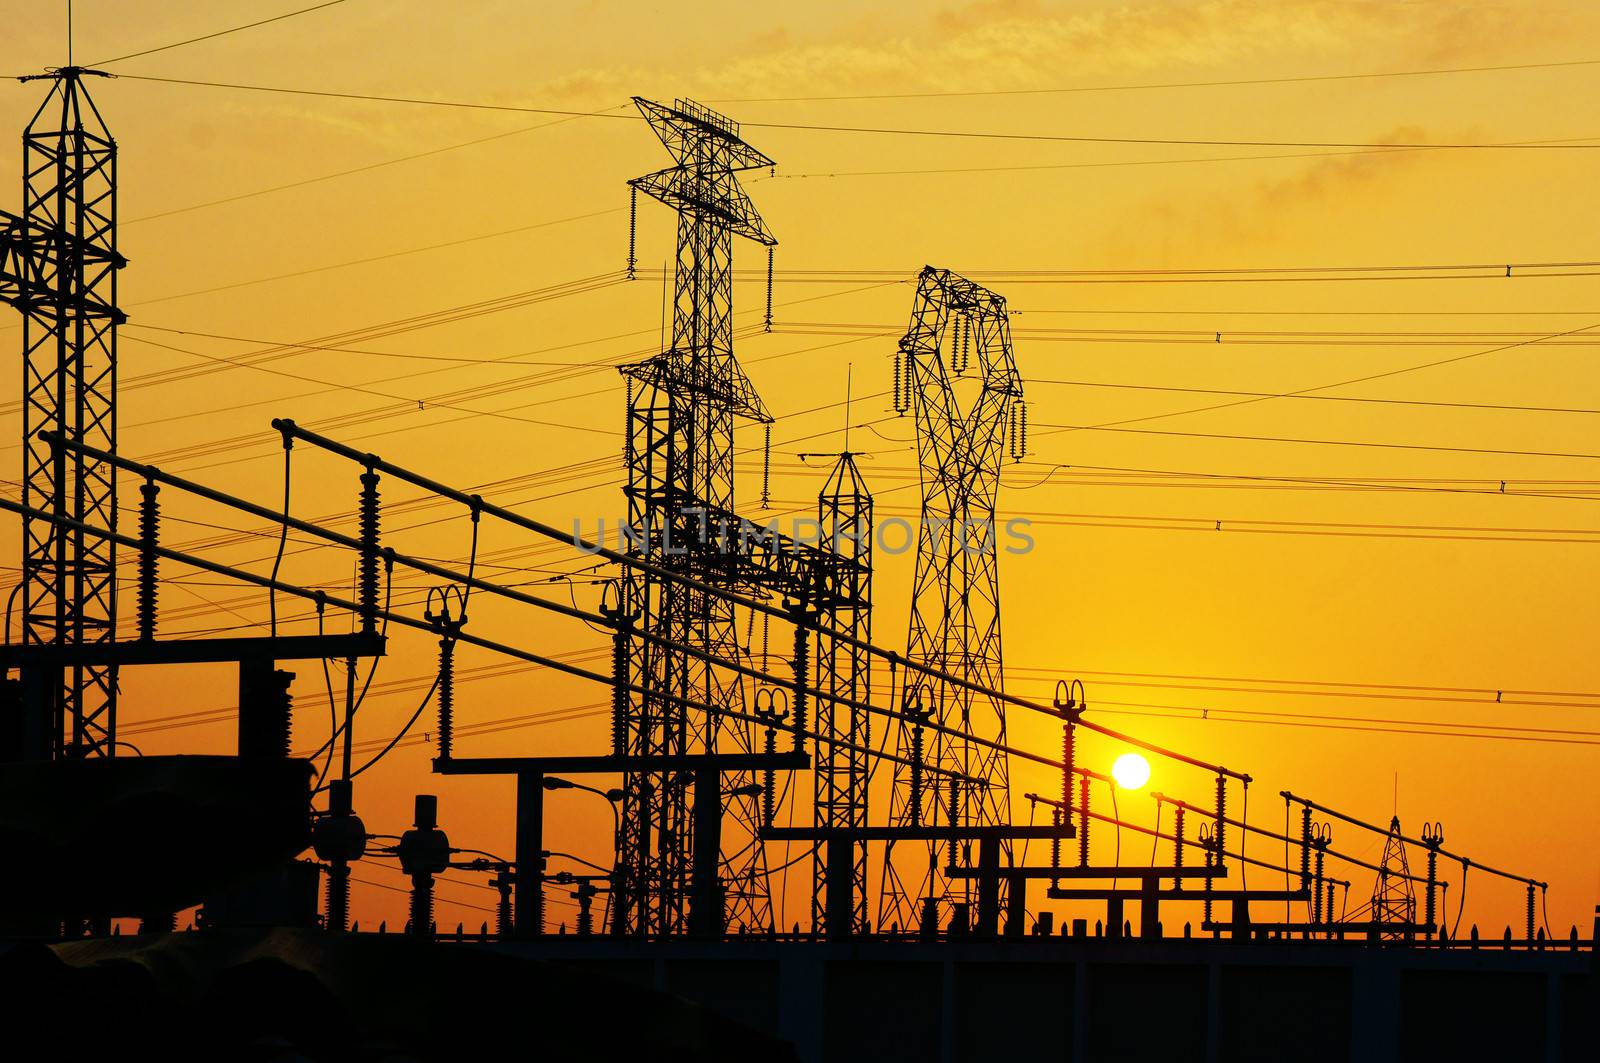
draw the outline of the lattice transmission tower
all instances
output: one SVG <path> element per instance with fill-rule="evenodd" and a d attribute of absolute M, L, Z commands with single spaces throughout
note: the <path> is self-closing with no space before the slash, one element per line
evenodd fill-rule
<path fill-rule="evenodd" d="M 837 559 L 838 606 L 827 612 L 828 626 L 855 641 L 822 636 L 818 639 L 818 688 L 826 695 L 817 704 L 819 741 L 814 779 L 814 825 L 824 829 L 864 830 L 868 823 L 870 770 L 871 714 L 865 707 L 871 699 L 870 656 L 861 644 L 870 644 L 873 513 L 873 499 L 848 444 L 848 401 L 845 450 L 839 454 L 817 499 L 822 548 Z M 813 928 L 830 927 L 828 904 L 836 904 L 843 869 L 826 866 L 830 856 L 840 860 L 846 849 L 825 847 L 813 861 Z M 849 923 L 852 934 L 867 931 L 867 853 L 864 841 L 848 846 L 851 879 Z"/>
<path fill-rule="evenodd" d="M 1004 298 L 952 272 L 928 266 L 920 273 L 910 326 L 898 346 L 895 363 L 895 409 L 914 413 L 922 491 L 907 658 L 995 691 L 1003 690 L 998 557 L 1001 549 L 995 506 L 1003 458 L 1020 458 L 1026 447 L 1022 383 L 1014 359 Z M 1005 743 L 1005 703 L 946 683 L 923 687 L 921 705 L 932 722 L 958 732 L 954 735 L 901 720 L 897 726 L 897 754 L 910 761 L 921 759 L 949 773 L 938 786 L 906 765 L 895 768 L 889 821 L 894 825 L 992 825 L 1010 821 L 1009 772 L 1004 753 L 968 740 L 974 735 Z M 969 844 L 931 843 L 913 859 L 896 861 L 894 847 L 886 848 L 879 922 L 910 927 L 933 915 L 943 901 L 967 901 L 968 886 L 943 872 L 972 864 Z"/>
<path fill-rule="evenodd" d="M 1416 898 L 1405 845 L 1402 836 L 1400 821 L 1396 815 L 1391 820 L 1372 896 L 1370 918 L 1376 924 L 1413 924 L 1416 916 Z M 1396 931 L 1383 933 L 1385 938 L 1409 937 L 1409 931 L 1397 927 Z"/>
<path fill-rule="evenodd" d="M 44 430 L 107 453 L 116 452 L 117 327 L 126 317 L 117 307 L 117 272 L 125 263 L 116 248 L 116 145 L 84 85 L 84 77 L 103 73 L 69 65 L 25 80 L 49 80 L 51 91 L 23 134 L 23 215 L 0 214 L 0 297 L 23 314 L 22 412 L 23 503 L 62 519 L 116 529 L 116 480 L 112 464 L 77 450 L 53 449 L 36 435 Z M 112 641 L 116 624 L 115 544 L 45 519 L 22 519 L 21 636 L 24 644 L 70 647 Z M 116 745 L 116 675 L 113 667 L 64 660 L 50 690 L 28 693 L 50 703 L 50 733 L 32 737 L 32 755 L 80 758 L 112 756 Z"/>
<path fill-rule="evenodd" d="M 742 586 L 751 579 L 742 550 L 721 531 L 734 510 L 733 431 L 738 419 L 770 425 L 771 417 L 733 353 L 733 237 L 743 237 L 770 248 L 777 243 L 735 176 L 741 171 L 774 166 L 772 160 L 743 141 L 734 121 L 686 100 L 664 105 L 635 97 L 636 104 L 676 164 L 629 182 L 632 187 L 677 211 L 671 340 L 660 354 L 620 369 L 629 381 L 626 452 L 629 526 L 646 533 L 631 540 L 629 551 L 675 573 L 725 587 Z M 720 912 L 691 912 L 692 788 L 710 785 L 746 790 L 755 777 L 689 777 L 687 772 L 645 770 L 626 775 L 616 856 L 622 875 L 619 925 L 631 933 L 658 936 L 690 931 L 717 932 L 725 925 L 767 927 L 771 919 L 762 845 L 753 842 L 762 816 L 760 796 L 734 795 L 722 852 L 743 853 L 719 874 Z M 751 724 L 721 711 L 745 712 L 747 693 L 741 677 L 690 654 L 639 638 L 633 642 L 628 673 L 649 692 L 631 694 L 620 725 L 619 750 L 636 757 L 717 753 L 720 747 L 749 752 L 760 744 Z M 722 598 L 630 568 L 622 604 L 641 630 L 730 662 L 745 654 L 733 606 Z"/>

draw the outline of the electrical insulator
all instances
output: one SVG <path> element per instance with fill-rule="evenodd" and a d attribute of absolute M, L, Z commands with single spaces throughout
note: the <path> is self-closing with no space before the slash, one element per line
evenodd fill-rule
<path fill-rule="evenodd" d="M 140 487 L 141 501 L 139 516 L 139 553 L 136 586 L 137 590 L 136 611 L 138 637 L 142 640 L 152 640 L 155 635 L 158 606 L 159 574 L 159 557 L 157 551 L 160 509 L 158 500 L 159 486 L 152 480 L 148 480 Z"/>
<path fill-rule="evenodd" d="M 794 642 L 792 663 L 794 675 L 793 712 L 794 718 L 794 748 L 798 753 L 805 750 L 805 738 L 808 722 L 808 711 L 809 653 L 810 633 L 803 606 L 794 609 Z"/>
<path fill-rule="evenodd" d="M 360 476 L 361 487 L 358 505 L 358 526 L 360 545 L 360 556 L 358 566 L 358 602 L 363 632 L 370 634 L 376 631 L 376 617 L 379 605 L 379 532 L 380 518 L 378 485 L 380 476 L 370 468 Z"/>
<path fill-rule="evenodd" d="M 454 668 L 453 664 L 455 640 L 449 637 L 440 639 L 439 648 L 437 746 L 439 759 L 446 760 L 452 758 L 453 738 Z"/>
<path fill-rule="evenodd" d="M 630 208 L 628 253 L 626 269 L 627 280 L 636 280 L 636 233 L 637 211 L 637 188 L 630 186 Z"/>
<path fill-rule="evenodd" d="M 240 757 L 257 758 L 288 758 L 291 752 L 292 724 L 292 698 L 288 690 L 295 674 L 272 668 L 270 662 L 248 661 L 240 663 L 238 732 Z"/>
<path fill-rule="evenodd" d="M 1174 867 L 1181 872 L 1184 865 L 1184 858 L 1185 806 L 1181 803 L 1176 806 L 1175 813 L 1174 836 Z M 1183 879 L 1180 873 L 1174 880 L 1174 891 L 1181 891 L 1183 887 Z"/>
<path fill-rule="evenodd" d="M 1307 889 L 1310 879 L 1310 863 L 1312 824 L 1312 810 L 1308 804 L 1302 808 L 1302 841 L 1300 859 L 1300 867 L 1301 889 Z M 1286 807 L 1289 799 L 1285 797 Z"/>
<path fill-rule="evenodd" d="M 1215 862 L 1217 867 L 1223 867 L 1225 859 L 1226 813 L 1226 777 L 1219 772 L 1216 781 L 1216 822 L 1214 834 L 1215 850 Z"/>
<path fill-rule="evenodd" d="M 903 379 L 905 371 L 903 365 L 903 352 L 897 348 L 894 357 L 893 395 L 893 407 L 897 414 L 903 416 L 908 404 L 904 399 L 905 389 Z"/>
<path fill-rule="evenodd" d="M 1090 826 L 1091 821 L 1090 806 L 1090 779 L 1088 775 L 1082 775 L 1080 779 L 1079 860 L 1080 866 L 1087 866 L 1089 861 Z"/>
<path fill-rule="evenodd" d="M 771 426 L 769 422 L 764 427 L 763 464 L 761 496 L 760 507 L 764 510 L 770 508 L 770 458 Z"/>
<path fill-rule="evenodd" d="M 415 825 L 402 836 L 396 850 L 402 869 L 412 880 L 411 903 L 411 930 L 413 934 L 425 936 L 431 933 L 433 918 L 433 878 L 449 867 L 450 847 L 446 834 L 437 827 L 437 797 L 432 795 L 417 795 L 415 802 Z"/>
<path fill-rule="evenodd" d="M 774 249 L 769 245 L 768 251 L 765 323 L 765 331 L 769 333 L 772 331 L 773 315 L 773 287 L 774 265 Z"/>

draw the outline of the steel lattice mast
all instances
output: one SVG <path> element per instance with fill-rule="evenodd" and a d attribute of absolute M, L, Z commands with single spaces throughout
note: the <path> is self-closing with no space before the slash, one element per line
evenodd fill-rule
<path fill-rule="evenodd" d="M 776 242 L 736 179 L 738 171 L 773 166 L 773 161 L 741 140 L 735 122 L 681 99 L 670 107 L 635 97 L 635 102 L 677 164 L 629 182 L 631 187 L 672 207 L 678 214 L 671 342 L 668 349 L 644 362 L 621 368 L 630 381 L 626 451 L 629 523 L 638 532 L 631 552 L 695 579 L 729 586 L 741 578 L 736 553 L 717 533 L 716 518 L 734 511 L 733 431 L 736 418 L 770 424 L 771 418 L 733 354 L 732 245 L 736 234 L 771 248 Z M 626 776 L 616 856 L 623 880 L 618 925 L 631 932 L 655 936 L 723 926 L 722 913 L 690 913 L 691 780 L 682 773 L 640 771 Z M 637 757 L 713 753 L 728 742 L 738 751 L 752 751 L 758 743 L 749 722 L 717 714 L 718 706 L 743 712 L 747 693 L 740 677 L 690 655 L 636 640 L 628 671 L 650 694 L 629 696 L 618 741 L 624 751 Z M 742 654 L 733 606 L 720 598 L 633 570 L 628 577 L 623 606 L 643 630 L 732 661 Z M 727 920 L 736 926 L 767 927 L 771 920 L 762 846 L 752 841 L 760 819 L 760 798 L 741 794 L 730 807 L 730 819 L 746 836 L 724 838 L 724 852 L 745 849 L 738 865 L 726 867 L 713 891 L 730 882 L 724 903 Z M 709 713 L 686 708 L 685 699 L 712 707 Z M 750 780 L 732 779 L 724 783 L 734 790 Z"/>
<path fill-rule="evenodd" d="M 1415 922 L 1416 910 L 1415 892 L 1399 818 L 1394 816 L 1389 827 L 1370 905 L 1370 917 L 1376 924 L 1410 924 Z M 1388 938 L 1409 937 L 1408 931 L 1397 929 L 1384 935 Z"/>
<path fill-rule="evenodd" d="M 65 519 L 116 529 L 116 480 L 112 464 L 76 451 L 53 450 L 37 437 L 44 430 L 114 455 L 116 448 L 116 337 L 123 315 L 117 308 L 116 277 L 124 261 L 116 249 L 116 147 L 82 81 L 100 72 L 68 66 L 37 77 L 52 82 L 49 94 L 24 133 L 23 216 L 0 215 L 0 297 L 23 313 L 23 503 Z M 112 641 L 116 633 L 115 544 L 42 519 L 23 519 L 22 639 L 25 644 L 78 645 Z M 51 698 L 50 756 L 109 757 L 115 749 L 116 681 L 113 667 L 67 664 Z"/>
<path fill-rule="evenodd" d="M 840 453 L 818 497 L 818 520 L 821 527 L 821 545 L 837 558 L 840 605 L 827 611 L 826 627 L 852 637 L 856 644 L 824 635 L 819 639 L 818 666 L 819 689 L 830 697 L 819 698 L 817 766 L 814 775 L 815 826 L 863 830 L 868 822 L 870 714 L 862 705 L 871 704 L 870 656 L 862 647 L 871 641 L 871 600 L 873 501 L 851 451 Z M 864 842 L 851 845 L 852 932 L 867 931 L 866 847 Z M 825 927 L 830 875 L 824 850 L 813 862 L 813 927 Z M 841 704 L 835 697 L 854 702 Z"/>
<path fill-rule="evenodd" d="M 1013 358 L 1005 299 L 952 272 L 929 266 L 920 273 L 910 327 L 898 346 L 895 377 L 897 410 L 914 412 L 922 493 L 907 658 L 996 691 L 1003 690 L 996 507 L 1001 465 L 1007 448 L 1018 458 L 1022 383 Z M 1008 763 L 1005 753 L 902 720 L 897 726 L 897 753 L 914 762 L 922 752 L 928 763 L 982 783 L 937 785 L 903 766 L 895 770 L 890 812 L 891 824 L 1005 824 L 1010 820 Z M 941 870 L 971 864 L 968 846 L 934 844 L 914 861 L 896 865 L 892 849 L 886 853 L 879 922 L 911 926 L 921 920 L 925 900 L 965 899 L 968 887 L 948 881 Z M 939 725 L 1004 742 L 1006 734 L 1004 703 L 959 687 L 942 686 L 913 693 Z M 975 391 L 964 406 L 958 390 Z"/>

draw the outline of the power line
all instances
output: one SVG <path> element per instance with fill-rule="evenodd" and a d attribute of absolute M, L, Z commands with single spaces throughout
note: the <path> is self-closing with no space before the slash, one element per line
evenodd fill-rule
<path fill-rule="evenodd" d="M 916 176 L 1005 172 L 1010 173 L 1086 169 L 1119 168 L 1242 162 L 1275 161 L 1407 153 L 1440 150 L 1426 145 L 1413 145 L 1385 150 L 1371 149 L 1260 154 L 1042 164 L 965 166 L 832 171 L 801 173 L 778 173 L 758 180 L 811 179 L 836 179 L 857 177 Z M 1580 144 L 1600 138 L 1576 137 L 1515 142 L 1525 146 L 1543 145 Z"/>
<path fill-rule="evenodd" d="M 1441 724 L 1439 728 L 1423 726 L 1403 727 L 1374 726 L 1351 722 L 1313 722 L 1313 718 L 1283 719 L 1277 717 L 1296 715 L 1184 706 L 1123 702 L 1100 702 L 1117 707 L 1107 711 L 1115 714 L 1177 719 L 1171 712 L 1194 712 L 1202 715 L 1188 718 L 1191 722 L 1217 722 L 1327 729 L 1385 734 L 1399 734 L 1432 737 L 1451 737 L 1550 744 L 1591 746 L 1600 745 L 1600 740 L 1580 737 L 1560 737 L 1536 734 L 1500 734 L 1448 728 L 1461 728 L 1473 725 Z M 1156 712 L 1125 711 L 1138 709 L 1161 710 Z M 1366 718 L 1350 717 L 1352 721 Z M 1395 721 L 1402 724 L 1415 721 Z"/>
<path fill-rule="evenodd" d="M 1007 519 L 1026 518 L 1031 524 L 1125 528 L 1141 530 L 1192 531 L 1210 534 L 1229 532 L 1323 535 L 1347 537 L 1406 538 L 1463 541 L 1524 542 L 1600 545 L 1600 529 L 1490 527 L 1366 522 L 1301 521 L 1242 518 L 1193 517 L 1165 515 L 1078 513 L 1014 509 L 1005 510 Z M 915 515 L 912 510 L 896 511 L 884 506 L 882 512 L 903 516 Z"/>
<path fill-rule="evenodd" d="M 236 202 L 368 172 L 521 135 L 573 121 L 575 117 L 564 117 L 551 122 L 537 124 L 364 165 L 236 194 L 121 221 L 119 225 L 126 226 Z"/>
<path fill-rule="evenodd" d="M 1011 284 L 1026 283 L 1075 282 L 1086 279 L 1209 278 L 1272 276 L 1378 274 L 1371 279 L 1392 279 L 1389 274 L 1420 274 L 1486 271 L 1484 277 L 1499 279 L 1535 276 L 1583 276 L 1589 274 L 1535 274 L 1528 271 L 1566 269 L 1589 269 L 1600 265 L 1600 260 L 1575 260 L 1423 263 L 1331 264 L 1272 266 L 1203 266 L 1097 269 L 1050 267 L 1031 268 L 997 267 L 970 269 L 966 273 L 990 282 Z M 775 275 L 786 282 L 835 283 L 886 280 L 910 281 L 915 273 L 900 268 L 779 268 Z M 765 283 L 765 269 L 737 269 L 733 272 L 738 279 Z M 653 267 L 639 267 L 639 274 L 658 278 L 662 271 Z"/>
<path fill-rule="evenodd" d="M 1507 485 L 1520 482 L 1565 485 L 1572 491 L 1572 485 L 1593 485 L 1600 481 L 1522 481 L 1482 479 L 1428 478 L 1421 480 L 1385 480 L 1357 477 L 1299 477 L 1259 474 L 1203 472 L 1071 464 L 1057 465 L 1026 460 L 1022 464 L 1045 466 L 1051 473 L 1060 470 L 1076 470 L 1209 480 L 1236 480 L 1307 486 L 1318 489 L 1345 489 L 1523 497 L 1549 499 L 1593 501 L 1595 496 L 1579 494 L 1557 494 L 1506 489 Z M 1443 486 L 1449 483 L 1500 483 L 1500 489 Z M 1042 486 L 1045 480 L 1027 487 L 1012 487 L 1019 490 Z M 1158 484 L 1144 485 L 1135 486 L 1172 486 Z"/>
<path fill-rule="evenodd" d="M 1313 75 L 1252 79 L 1098 85 L 1025 89 L 979 90 L 954 90 L 923 92 L 806 96 L 729 98 L 711 99 L 710 103 L 734 103 L 818 102 L 979 97 L 1137 91 L 1345 81 L 1576 67 L 1600 64 L 1600 58 L 1556 62 L 1322 75 Z"/>
<path fill-rule="evenodd" d="M 318 266 L 142 300 L 134 305 L 142 306 L 228 291 L 246 287 L 404 257 L 532 231 L 558 225 L 620 213 L 625 208 L 612 208 L 554 219 L 481 234 Z"/>
<path fill-rule="evenodd" d="M 326 0 L 326 2 L 264 19 L 176 42 L 96 62 L 90 65 L 94 67 L 101 67 L 131 59 L 179 48 L 192 44 L 214 39 L 258 27 L 281 21 L 341 4 L 345 0 Z"/>
<path fill-rule="evenodd" d="M 1103 137 L 1080 135 L 905 128 L 746 121 L 743 127 L 794 131 L 1030 142 L 1129 145 L 1321 148 L 1396 150 L 1424 147 L 1436 150 L 1589 150 L 1600 145 L 1579 143 L 1483 142 L 1476 143 L 1406 144 L 1355 141 L 1261 140 L 1209 138 Z M 601 117 L 640 121 L 642 116 L 464 101 L 448 101 L 225 82 L 122 74 L 126 78 L 160 83 L 399 104 L 582 117 Z"/>
<path fill-rule="evenodd" d="M 1490 403 L 1369 397 L 1360 396 L 1298 395 L 1266 392 L 1112 382 L 1031 378 L 1029 384 L 1038 384 L 1111 389 L 1264 398 L 1285 398 L 1306 401 L 1322 401 L 1498 411 L 1600 415 L 1600 409 L 1550 406 L 1532 406 Z"/>
<path fill-rule="evenodd" d="M 119 79 L 169 84 L 350 100 L 460 109 L 563 116 L 575 118 L 611 118 L 629 121 L 643 121 L 638 114 L 610 113 L 615 107 L 602 111 L 585 111 L 466 101 L 457 101 L 303 89 L 280 86 L 272 86 L 127 74 L 117 74 Z"/>
<path fill-rule="evenodd" d="M 1073 668 L 1048 669 L 1024 666 L 1016 671 L 1049 672 L 1054 675 L 1068 674 L 1125 679 L 1150 679 L 1215 683 L 1335 687 L 1349 690 L 1402 691 L 1429 693 L 1493 695 L 1498 698 L 1502 695 L 1535 698 L 1579 698 L 1600 699 L 1600 692 L 1590 692 L 1563 690 L 1523 689 L 1401 683 L 1356 682 L 1314 679 L 1293 679 L 1115 671 L 1101 671 Z"/>
<path fill-rule="evenodd" d="M 1307 438 L 1168 430 L 1101 425 L 1040 424 L 1041 428 L 1063 431 L 1098 431 L 1189 438 L 1399 450 L 1445 453 L 1460 453 L 1526 457 L 1563 458 L 1593 460 L 1600 459 L 1600 454 L 1583 452 L 1549 451 L 1447 446 L 1406 443 Z M 1179 416 L 1175 413 L 1161 416 Z"/>
<path fill-rule="evenodd" d="M 355 392 L 405 403 L 414 403 L 421 409 L 427 400 L 383 392 L 353 384 L 337 384 L 330 381 L 241 361 L 205 354 L 136 336 L 129 336 L 136 342 L 195 357 L 206 361 L 225 364 L 238 368 L 246 368 L 280 377 L 324 386 L 334 390 Z M 515 421 L 521 423 L 608 435 L 616 435 L 614 431 L 583 425 L 577 425 L 520 417 L 506 412 L 474 409 L 435 400 L 430 404 L 473 415 Z"/>

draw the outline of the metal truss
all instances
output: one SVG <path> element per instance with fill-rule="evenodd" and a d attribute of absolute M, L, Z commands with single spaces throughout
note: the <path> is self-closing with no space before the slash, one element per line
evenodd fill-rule
<path fill-rule="evenodd" d="M 636 104 L 677 164 L 629 183 L 633 189 L 662 201 L 678 213 L 672 337 L 667 351 L 621 370 L 630 382 L 626 452 L 629 527 L 641 532 L 629 552 L 685 576 L 720 586 L 747 584 L 753 573 L 750 557 L 719 535 L 702 543 L 698 527 L 718 528 L 734 508 L 733 430 L 736 417 L 770 424 L 771 418 L 734 356 L 732 329 L 732 238 L 737 234 L 770 247 L 776 243 L 737 182 L 736 172 L 773 163 L 742 141 L 734 122 L 685 100 L 669 106 L 635 98 Z M 689 792 L 697 779 L 682 772 L 638 771 L 626 775 L 616 855 L 624 884 L 617 899 L 620 928 L 644 936 L 664 936 L 696 929 L 768 928 L 772 917 L 762 846 L 756 841 L 762 799 L 748 793 L 754 774 L 733 774 L 719 782 L 729 790 L 729 820 L 717 890 L 726 890 L 716 913 L 689 912 L 693 827 Z M 627 672 L 650 693 L 629 695 L 617 739 L 622 751 L 642 758 L 755 751 L 759 740 L 748 720 L 684 708 L 685 699 L 743 713 L 747 699 L 746 682 L 726 668 L 640 639 L 628 646 Z M 727 600 L 633 569 L 626 577 L 620 608 L 644 631 L 733 662 L 745 653 L 734 608 Z"/>
<path fill-rule="evenodd" d="M 868 824 L 871 738 L 870 713 L 864 708 L 871 700 L 870 657 L 864 646 L 871 642 L 871 600 L 873 500 L 852 454 L 848 450 L 840 454 L 818 497 L 818 515 L 824 549 L 837 560 L 837 593 L 822 611 L 822 627 L 847 634 L 855 644 L 822 634 L 817 655 L 819 689 L 826 695 L 818 702 L 818 732 L 821 736 L 814 775 L 815 827 L 862 832 Z M 854 934 L 867 932 L 866 844 L 864 840 L 851 845 L 851 929 Z M 813 860 L 812 916 L 814 929 L 826 926 L 828 891 L 840 888 L 826 857 Z"/>
<path fill-rule="evenodd" d="M 114 641 L 116 620 L 115 543 L 60 523 L 64 520 L 116 528 L 116 480 L 113 464 L 80 451 L 53 450 L 37 436 L 42 429 L 113 455 L 116 448 L 116 337 L 124 315 L 117 309 L 116 276 L 124 261 L 116 249 L 116 146 L 82 82 L 96 71 L 66 66 L 38 77 L 51 82 L 50 92 L 24 133 L 23 216 L 0 215 L 0 299 L 17 307 L 23 315 L 23 505 L 57 519 L 23 519 L 21 639 L 25 645 L 85 647 Z M 111 756 L 115 750 L 116 667 L 88 656 L 65 653 L 53 686 L 50 734 L 51 756 L 80 758 Z"/>
<path fill-rule="evenodd" d="M 1017 426 L 1023 387 L 1014 361 L 1005 299 L 956 274 L 929 266 L 920 273 L 910 326 L 899 344 L 896 369 L 896 408 L 915 416 L 922 493 L 907 658 L 996 692 L 1003 690 L 996 505 L 1001 465 L 1009 442 L 1013 458 L 1020 455 Z M 889 814 L 891 825 L 997 826 L 1010 822 L 1008 763 L 1004 752 L 965 739 L 966 734 L 1006 742 L 1004 701 L 951 683 L 909 691 L 908 706 L 958 735 L 901 720 L 897 727 L 897 753 L 914 762 L 920 759 L 982 784 L 928 784 L 908 767 L 896 767 Z M 927 901 L 969 903 L 970 878 L 949 874 L 971 866 L 970 843 L 935 843 L 914 861 L 897 866 L 892 849 L 886 853 L 879 922 L 910 927 L 923 921 Z"/>

